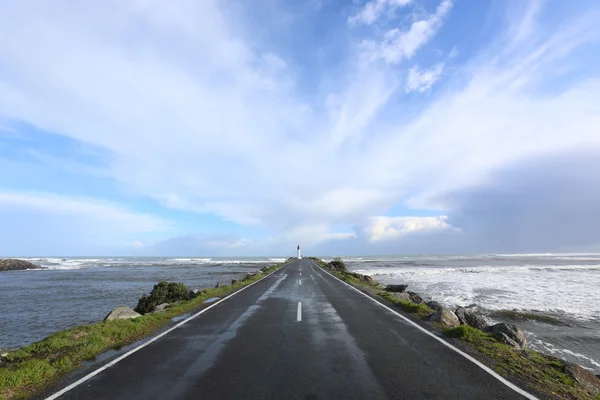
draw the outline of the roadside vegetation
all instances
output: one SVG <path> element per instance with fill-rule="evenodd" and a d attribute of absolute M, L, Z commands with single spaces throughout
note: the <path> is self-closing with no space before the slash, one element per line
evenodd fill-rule
<path fill-rule="evenodd" d="M 0 360 L 0 399 L 18 399 L 30 397 L 55 382 L 66 374 L 80 367 L 84 361 L 89 361 L 107 350 L 121 348 L 153 334 L 172 323 L 172 318 L 209 306 L 211 304 L 202 304 L 209 298 L 226 296 L 239 289 L 250 284 L 283 266 L 285 262 L 271 267 L 263 269 L 261 274 L 249 275 L 232 285 L 224 285 L 214 288 L 200 290 L 193 299 L 178 301 L 160 313 L 147 314 L 131 319 L 120 319 L 79 326 L 56 333 L 40 341 L 11 352 Z M 188 291 L 183 284 L 160 282 L 153 290 L 150 296 L 143 296 L 135 309 L 145 313 L 151 310 L 158 304 L 177 297 L 189 298 Z"/>
<path fill-rule="evenodd" d="M 393 294 L 384 290 L 382 285 L 370 279 L 363 278 L 359 275 L 348 270 L 342 260 L 336 259 L 329 263 L 317 258 L 311 258 L 316 264 L 346 282 L 366 292 L 384 299 L 389 304 L 405 312 L 411 317 L 432 330 L 439 331 L 452 340 L 458 340 L 462 348 L 506 378 L 513 381 L 538 394 L 541 398 L 554 399 L 577 399 L 600 400 L 600 394 L 591 394 L 578 382 L 565 372 L 567 365 L 564 361 L 529 349 L 519 349 L 501 342 L 494 336 L 468 325 L 462 325 L 452 328 L 446 328 L 436 323 L 432 323 L 427 320 L 435 311 L 424 303 L 417 303 L 395 298 Z M 521 315 L 514 312 L 505 312 L 514 319 L 536 319 L 540 316 L 527 314 Z"/>

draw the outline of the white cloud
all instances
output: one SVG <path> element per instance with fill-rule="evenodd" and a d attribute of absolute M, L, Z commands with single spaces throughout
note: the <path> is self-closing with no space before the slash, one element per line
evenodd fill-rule
<path fill-rule="evenodd" d="M 444 63 L 440 63 L 429 69 L 422 70 L 416 65 L 411 68 L 408 75 L 405 91 L 408 93 L 413 91 L 424 92 L 430 89 L 433 84 L 440 78 L 444 69 Z"/>
<path fill-rule="evenodd" d="M 404 31 L 399 28 L 395 28 L 387 31 L 381 41 L 365 40 L 362 44 L 362 52 L 365 59 L 373 61 L 378 59 L 382 59 L 387 62 L 396 64 L 406 59 L 411 59 L 419 49 L 432 39 L 443 24 L 444 19 L 452 7 L 452 0 L 443 0 L 436 9 L 435 13 L 413 22 L 408 30 Z"/>
<path fill-rule="evenodd" d="M 417 233 L 431 233 L 448 230 L 453 228 L 447 223 L 447 216 L 429 217 L 391 217 L 379 216 L 370 218 L 368 222 L 363 228 L 363 233 L 367 240 L 372 242 L 387 241 L 401 238 L 405 236 Z"/>
<path fill-rule="evenodd" d="M 380 16 L 385 11 L 391 12 L 398 8 L 412 3 L 412 0 L 373 0 L 366 3 L 364 7 L 355 15 L 348 18 L 348 24 L 358 24 L 362 23 L 368 25 L 374 23 Z"/>
<path fill-rule="evenodd" d="M 23 215 L 33 215 L 58 217 L 64 219 L 64 225 L 76 224 L 85 225 L 90 232 L 98 231 L 103 232 L 111 231 L 144 232 L 167 231 L 172 225 L 163 219 L 147 214 L 133 212 L 118 204 L 91 198 L 63 196 L 49 193 L 21 192 L 0 192 L 0 207 L 2 214 Z"/>

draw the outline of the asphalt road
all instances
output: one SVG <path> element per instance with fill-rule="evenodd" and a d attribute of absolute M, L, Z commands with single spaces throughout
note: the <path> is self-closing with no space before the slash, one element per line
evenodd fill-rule
<path fill-rule="evenodd" d="M 378 304 L 322 271 L 307 259 L 296 261 L 226 300 L 62 395 L 61 399 L 377 399 L 524 399 L 519 394 L 473 363 Z"/>

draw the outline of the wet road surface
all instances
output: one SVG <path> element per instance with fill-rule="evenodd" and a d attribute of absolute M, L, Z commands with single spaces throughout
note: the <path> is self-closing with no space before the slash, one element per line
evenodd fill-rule
<path fill-rule="evenodd" d="M 63 399 L 372 399 L 520 399 L 524 397 L 457 353 L 394 314 L 315 266 L 309 259 L 294 261 L 271 275 L 222 302 L 59 397 Z"/>

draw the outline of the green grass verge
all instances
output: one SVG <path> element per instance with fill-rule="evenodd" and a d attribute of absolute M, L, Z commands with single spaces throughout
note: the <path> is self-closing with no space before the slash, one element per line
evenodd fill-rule
<path fill-rule="evenodd" d="M 403 310 L 408 313 L 413 314 L 421 318 L 427 317 L 434 313 L 434 312 L 430 307 L 425 304 L 421 303 L 416 303 L 409 301 L 402 300 L 394 298 L 392 293 L 383 291 L 376 293 L 381 297 L 393 303 L 397 306 Z"/>
<path fill-rule="evenodd" d="M 518 350 L 508 345 L 496 341 L 493 337 L 467 325 L 461 326 L 443 331 L 446 336 L 460 339 L 469 343 L 481 353 L 489 357 L 494 363 L 493 368 L 501 375 L 509 378 L 516 377 L 524 381 L 539 392 L 545 393 L 559 399 L 595 399 L 582 386 L 571 377 L 563 373 L 564 363 L 559 359 L 531 350 Z"/>
<path fill-rule="evenodd" d="M 205 300 L 214 297 L 222 297 L 242 287 L 246 286 L 283 266 L 285 262 L 270 268 L 263 273 L 232 286 L 228 285 L 217 288 L 203 289 L 199 296 L 191 300 L 174 304 L 163 313 L 147 314 L 137 318 L 98 322 L 93 324 L 80 326 L 58 332 L 38 342 L 9 353 L 0 366 L 0 399 L 27 398 L 54 382 L 62 376 L 80 367 L 83 361 L 92 360 L 100 354 L 110 349 L 118 349 L 150 335 L 170 323 L 172 318 L 202 307 Z"/>

